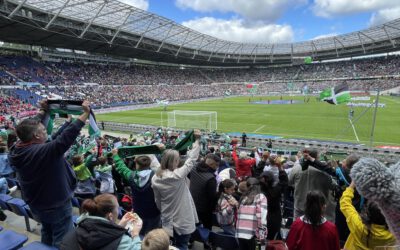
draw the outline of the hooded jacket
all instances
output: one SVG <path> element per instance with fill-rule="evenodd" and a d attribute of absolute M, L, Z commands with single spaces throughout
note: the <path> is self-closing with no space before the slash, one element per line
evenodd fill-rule
<path fill-rule="evenodd" d="M 16 168 L 17 173 L 22 192 L 23 198 L 29 205 L 37 209 L 49 209 L 59 207 L 65 204 L 72 197 L 76 184 L 76 180 L 74 171 L 64 158 L 64 154 L 71 146 L 79 134 L 81 129 L 85 124 L 78 119 L 65 128 L 60 135 L 53 140 L 42 144 L 34 143 L 22 143 L 20 140 L 16 145 L 11 148 L 9 156 L 10 164 Z"/>
<path fill-rule="evenodd" d="M 116 169 L 130 185 L 132 191 L 133 203 L 133 208 L 136 213 L 142 218 L 153 218 L 160 215 L 160 212 L 156 205 L 153 190 L 151 186 L 151 180 L 154 174 L 154 172 L 150 169 L 139 171 L 133 171 L 126 166 L 121 158 L 116 154 L 113 158 L 116 165 Z"/>
<path fill-rule="evenodd" d="M 78 227 L 74 230 L 68 233 L 64 238 L 60 246 L 60 250 L 81 250 L 79 249 L 88 250 L 129 250 L 127 249 L 137 250 L 141 249 L 140 237 L 131 238 L 126 229 L 104 218 L 95 216 L 90 216 L 84 213 L 78 220 Z"/>

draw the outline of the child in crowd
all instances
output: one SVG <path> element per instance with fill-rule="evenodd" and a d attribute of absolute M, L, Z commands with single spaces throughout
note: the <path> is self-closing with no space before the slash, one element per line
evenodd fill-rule
<path fill-rule="evenodd" d="M 235 182 L 230 179 L 226 179 L 220 183 L 219 188 L 219 192 L 220 194 L 217 205 L 217 220 L 220 226 L 226 234 L 235 235 L 236 230 L 235 229 L 235 213 L 238 206 L 238 202 L 232 195 L 235 191 Z"/>
<path fill-rule="evenodd" d="M 106 156 L 100 156 L 98 159 L 99 166 L 98 164 L 94 169 L 96 174 L 97 179 L 99 179 L 101 183 L 100 186 L 100 193 L 114 193 L 114 182 L 112 174 L 112 165 L 109 165 Z"/>
<path fill-rule="evenodd" d="M 136 170 L 129 169 L 118 155 L 118 149 L 113 149 L 112 152 L 117 172 L 122 176 L 124 180 L 128 182 L 131 188 L 133 203 L 133 209 L 143 220 L 143 227 L 141 233 L 143 235 L 153 229 L 161 227 L 160 212 L 156 205 L 153 189 L 151 183 L 152 178 L 155 173 L 150 167 L 151 163 L 150 157 L 143 155 L 139 155 L 135 156 L 134 162 L 136 166 Z"/>
<path fill-rule="evenodd" d="M 324 212 L 326 208 L 326 200 L 323 194 L 319 191 L 311 191 L 307 193 L 305 208 L 305 214 L 296 220 L 292 225 L 286 242 L 289 250 L 312 250 L 316 249 L 321 250 L 340 250 L 339 239 L 338 233 L 335 225 L 324 217 Z"/>
<path fill-rule="evenodd" d="M 340 208 L 343 214 L 346 218 L 347 224 L 350 231 L 350 234 L 345 244 L 345 250 L 372 249 L 381 246 L 391 246 L 396 244 L 396 240 L 392 233 L 389 230 L 385 219 L 376 203 L 372 202 L 367 202 L 364 213 L 361 216 L 357 211 L 352 202 L 355 190 L 355 183 L 351 182 L 350 186 L 345 190 L 340 200 Z"/>
<path fill-rule="evenodd" d="M 241 250 L 252 250 L 256 249 L 256 242 L 264 243 L 266 238 L 267 214 L 267 199 L 263 193 L 261 192 L 260 183 L 257 178 L 250 177 L 246 183 L 247 187 L 247 191 L 243 194 L 241 199 L 238 211 L 238 215 L 236 227 L 236 236 L 239 241 L 239 246 Z"/>
<path fill-rule="evenodd" d="M 170 245 L 170 239 L 168 234 L 162 229 L 155 229 L 147 233 L 142 242 L 141 249 L 142 250 L 176 250 L 178 249 Z"/>
<path fill-rule="evenodd" d="M 72 156 L 72 162 L 74 171 L 75 171 L 78 182 L 77 188 L 75 189 L 75 193 L 78 194 L 91 194 L 95 195 L 96 191 L 94 184 L 93 177 L 88 167 L 93 158 L 94 154 L 89 154 L 85 160 L 84 155 L 79 154 Z M 93 149 L 91 153 L 94 153 Z"/>

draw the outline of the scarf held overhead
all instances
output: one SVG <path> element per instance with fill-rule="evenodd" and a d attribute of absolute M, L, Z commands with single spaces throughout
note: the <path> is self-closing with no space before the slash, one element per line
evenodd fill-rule
<path fill-rule="evenodd" d="M 47 133 L 50 135 L 53 129 L 54 121 L 56 114 L 63 116 L 71 114 L 72 115 L 80 115 L 84 112 L 82 106 L 83 101 L 75 100 L 48 100 L 48 110 L 45 117 L 44 122 L 45 127 L 46 125 Z M 90 136 L 100 136 L 100 131 L 97 125 L 94 113 L 91 108 L 89 118 L 89 127 L 88 131 Z"/>
<path fill-rule="evenodd" d="M 118 155 L 122 158 L 132 157 L 132 156 L 140 154 L 160 154 L 162 153 L 159 147 L 155 145 L 149 145 L 147 146 L 130 146 L 120 147 L 118 150 Z M 185 136 L 179 143 L 175 145 L 172 149 L 182 152 L 188 149 L 193 143 L 195 141 L 194 132 L 195 131 L 191 130 L 187 132 L 186 132 Z"/>

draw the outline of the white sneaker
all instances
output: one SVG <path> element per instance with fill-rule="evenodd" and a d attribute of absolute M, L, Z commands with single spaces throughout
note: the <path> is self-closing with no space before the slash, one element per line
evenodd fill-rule
<path fill-rule="evenodd" d="M 19 187 L 15 186 L 9 189 L 9 195 L 12 195 L 18 188 Z"/>

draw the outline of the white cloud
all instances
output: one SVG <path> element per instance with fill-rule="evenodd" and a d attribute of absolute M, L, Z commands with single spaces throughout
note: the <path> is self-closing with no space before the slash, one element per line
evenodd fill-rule
<path fill-rule="evenodd" d="M 184 9 L 190 9 L 201 12 L 207 12 L 218 11 L 224 13 L 229 12 L 233 12 L 249 20 L 255 20 L 274 21 L 281 17 L 281 16 L 286 9 L 292 7 L 296 5 L 303 4 L 307 2 L 307 0 L 239 0 L 176 0 L 176 4 L 179 8 Z"/>
<path fill-rule="evenodd" d="M 149 0 L 119 0 L 122 2 L 135 7 L 139 8 L 143 10 L 148 10 L 149 4 Z"/>
<path fill-rule="evenodd" d="M 337 15 L 341 15 L 379 10 L 392 8 L 400 5 L 400 0 L 314 0 L 314 3 L 312 7 L 313 11 L 317 16 L 326 17 L 331 17 Z"/>
<path fill-rule="evenodd" d="M 336 33 L 328 33 L 330 34 L 325 34 L 317 36 L 311 39 L 312 40 L 314 40 L 326 38 L 335 36 L 339 35 Z"/>
<path fill-rule="evenodd" d="M 252 25 L 248 25 L 244 20 L 240 19 L 224 20 L 211 17 L 205 17 L 183 22 L 182 25 L 191 28 L 200 32 L 206 34 L 222 39 L 239 42 L 268 43 L 289 42 L 293 41 L 294 33 L 291 26 L 285 25 L 270 24 L 266 25 L 260 22 L 253 23 Z"/>
<path fill-rule="evenodd" d="M 369 24 L 371 26 L 375 26 L 395 19 L 400 17 L 400 6 L 396 8 L 386 9 L 380 10 L 373 14 L 370 19 Z"/>

